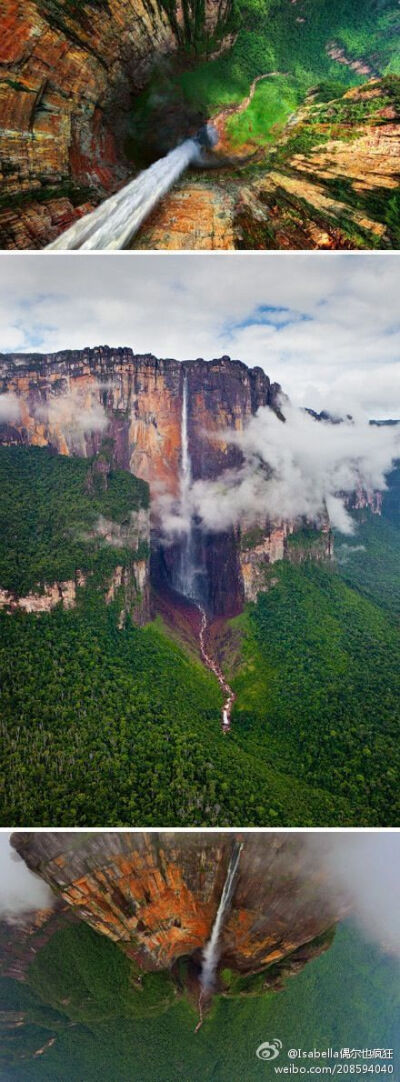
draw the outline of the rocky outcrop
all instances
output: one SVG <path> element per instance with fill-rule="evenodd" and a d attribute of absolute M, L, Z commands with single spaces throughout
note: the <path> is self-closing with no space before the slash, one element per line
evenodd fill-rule
<path fill-rule="evenodd" d="M 150 483 L 154 494 L 161 487 L 171 495 L 177 495 L 181 449 L 181 425 L 183 382 L 187 376 L 189 409 L 188 430 L 193 477 L 212 478 L 224 467 L 238 463 L 238 451 L 226 442 L 225 429 L 241 431 L 250 417 L 262 405 L 278 411 L 281 388 L 270 380 L 261 368 L 250 369 L 243 363 L 225 356 L 209 362 L 202 360 L 179 362 L 147 355 L 136 355 L 128 348 L 113 349 L 106 346 L 79 351 L 65 351 L 51 355 L 18 354 L 0 355 L 0 392 L 17 396 L 20 415 L 1 427 L 0 438 L 5 443 L 20 442 L 42 446 L 49 445 L 63 454 L 79 454 L 88 456 L 98 451 L 105 436 L 113 441 L 114 463 Z M 87 430 L 77 430 L 74 422 L 77 404 L 82 411 L 87 411 Z M 98 407 L 104 408 L 105 424 L 98 420 Z M 53 409 L 57 400 L 63 408 Z"/>
<path fill-rule="evenodd" d="M 290 524 L 282 523 L 282 525 L 270 528 L 256 527 L 242 536 L 240 544 L 240 571 L 243 583 L 244 597 L 246 601 L 256 601 L 259 591 L 266 588 L 265 571 L 270 565 L 280 560 L 284 559 L 286 551 L 286 541 L 293 528 Z"/>
<path fill-rule="evenodd" d="M 149 563 L 147 559 L 133 561 L 129 566 L 118 565 L 111 577 L 105 596 L 106 603 L 109 604 L 117 599 L 122 601 L 122 606 L 119 615 L 119 627 L 123 626 L 127 615 L 140 627 L 150 620 L 150 586 Z"/>
<path fill-rule="evenodd" d="M 346 505 L 350 511 L 363 511 L 367 510 L 372 511 L 372 513 L 380 516 L 382 512 L 383 496 L 381 492 L 377 491 L 371 491 L 369 492 L 359 487 L 351 498 L 346 499 Z"/>
<path fill-rule="evenodd" d="M 299 523 L 285 522 L 272 526 L 267 523 L 257 526 L 241 534 L 239 541 L 240 557 L 240 571 L 243 583 L 243 593 L 246 601 L 256 601 L 259 592 L 266 589 L 277 581 L 265 575 L 270 566 L 279 561 L 285 559 L 292 563 L 317 562 L 329 562 L 333 557 L 333 537 L 328 521 L 322 521 L 318 528 L 301 527 Z"/>
<path fill-rule="evenodd" d="M 153 573 L 157 580 L 171 577 L 171 568 L 177 557 L 176 548 L 159 542 L 157 508 L 160 498 L 178 499 L 182 435 L 181 428 L 184 379 L 188 385 L 188 437 L 193 479 L 215 479 L 223 469 L 241 463 L 241 451 L 227 440 L 226 431 L 240 432 L 262 405 L 278 413 L 282 388 L 270 380 L 261 368 L 250 369 L 243 363 L 226 356 L 207 362 L 202 359 L 180 363 L 174 360 L 134 355 L 130 349 L 98 348 L 79 351 L 66 351 L 53 355 L 0 355 L 0 392 L 6 393 L 17 406 L 14 418 L 0 430 L 2 442 L 47 445 L 64 454 L 89 456 L 98 452 L 104 439 L 112 441 L 114 463 L 149 482 L 153 497 Z M 238 612 L 243 602 L 243 586 L 240 578 L 236 537 L 233 529 L 220 534 L 203 535 L 198 539 L 207 576 L 208 590 L 206 602 L 214 613 Z M 77 415 L 88 419 L 77 427 Z M 107 532 L 107 522 L 98 526 Z M 109 529 L 109 544 L 115 540 Z"/>
<path fill-rule="evenodd" d="M 2 77 L 0 85 L 1 192 L 0 247 L 40 248 L 56 238 L 68 225 L 129 178 L 136 166 L 125 157 L 126 133 L 132 134 L 132 103 L 151 75 L 154 64 L 171 55 L 208 54 L 230 40 L 229 31 L 232 12 L 231 0 L 206 0 L 203 8 L 185 3 L 163 3 L 159 0 L 37 0 L 2 0 L 0 58 Z"/>
<path fill-rule="evenodd" d="M 22 982 L 26 980 L 28 970 L 38 952 L 44 947 L 49 940 L 66 922 L 72 923 L 76 919 L 68 904 L 60 897 L 54 897 L 54 903 L 47 908 L 18 914 L 18 920 L 15 919 L 15 914 L 2 914 L 0 921 L 0 978 L 6 977 Z"/>
<path fill-rule="evenodd" d="M 4 609 L 9 612 L 22 611 L 29 613 L 42 613 L 51 611 L 57 604 L 62 604 L 65 609 L 75 608 L 76 602 L 76 587 L 85 585 L 86 578 L 79 570 L 75 579 L 49 585 L 44 585 L 43 589 L 29 592 L 26 596 L 19 596 L 13 592 L 0 588 L 0 610 Z"/>
<path fill-rule="evenodd" d="M 239 835 L 192 833 L 135 834 L 120 832 L 89 835 L 20 833 L 12 835 L 12 843 L 31 869 L 40 875 L 68 905 L 75 916 L 115 942 L 144 970 L 172 969 L 179 959 L 188 958 L 194 967 L 199 967 L 202 949 L 209 937 L 220 899 L 235 838 L 243 842 L 237 881 L 231 907 L 222 930 L 220 964 L 247 975 L 264 968 L 272 986 L 279 980 L 280 965 L 293 973 L 324 946 L 316 942 L 345 911 L 345 900 L 334 899 L 325 887 L 318 858 L 311 858 L 300 835 L 268 834 Z"/>
<path fill-rule="evenodd" d="M 120 628 L 128 615 L 136 624 L 143 625 L 150 619 L 150 588 L 149 559 L 132 560 L 127 566 L 118 565 L 108 581 L 103 586 L 105 600 L 108 605 L 116 600 L 121 604 L 118 621 Z M 77 587 L 84 587 L 92 574 L 84 575 L 81 571 L 77 571 L 75 578 L 64 582 L 56 582 L 42 587 L 38 584 L 37 590 L 30 591 L 26 596 L 19 596 L 16 592 L 0 588 L 0 609 L 10 614 L 18 611 L 37 614 L 47 613 L 60 604 L 67 610 L 75 608 L 77 603 Z"/>
<path fill-rule="evenodd" d="M 211 175 L 198 174 L 197 179 L 184 177 L 163 200 L 133 240 L 132 248 L 151 248 L 296 249 L 399 248 L 396 206 L 400 180 L 399 77 L 392 76 L 380 80 L 372 79 L 363 86 L 350 89 L 340 98 L 328 102 L 319 100 L 316 91 L 289 121 L 277 144 L 267 153 L 250 140 L 240 151 L 241 158 L 255 154 L 258 162 L 252 166 L 247 159 L 245 172 L 227 167 L 240 157 L 231 141 L 227 124 L 231 111 L 227 110 L 213 121 L 220 134 L 218 151 L 225 166 Z M 204 231 L 199 220 L 199 207 L 205 223 Z"/>

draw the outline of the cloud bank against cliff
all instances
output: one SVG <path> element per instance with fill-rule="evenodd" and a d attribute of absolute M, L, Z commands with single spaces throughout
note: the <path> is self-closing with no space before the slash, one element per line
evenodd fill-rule
<path fill-rule="evenodd" d="M 0 424 L 8 423 L 12 423 L 20 419 L 20 406 L 17 395 L 12 392 L 7 392 L 0 395 Z"/>
<path fill-rule="evenodd" d="M 0 838 L 0 919 L 16 922 L 23 919 L 24 915 L 37 910 L 53 907 L 54 902 L 54 896 L 46 883 L 30 871 L 23 860 L 9 844 L 9 833 L 1 833 Z"/>
<path fill-rule="evenodd" d="M 351 913 L 368 937 L 378 943 L 383 949 L 400 957 L 400 834 L 389 832 L 367 833 L 337 833 L 329 835 L 307 835 L 307 845 L 313 865 L 317 856 L 320 861 L 322 873 L 327 879 L 332 896 L 343 895 L 348 899 Z"/>
<path fill-rule="evenodd" d="M 86 433 L 103 431 L 107 427 L 108 421 L 106 413 L 101 403 L 98 399 L 98 387 L 96 383 L 96 387 L 85 391 L 78 387 L 73 387 L 65 395 L 49 397 L 46 401 L 37 406 L 35 410 L 36 417 L 51 427 L 61 426 L 64 431 L 68 431 L 72 435 L 82 435 Z"/>
<path fill-rule="evenodd" d="M 225 471 L 217 481 L 200 480 L 194 483 L 191 494 L 191 511 L 199 517 L 206 528 L 219 531 L 240 522 L 250 524 L 262 519 L 289 520 L 304 518 L 316 522 L 328 514 L 332 527 L 347 533 L 353 532 L 354 524 L 345 506 L 346 498 L 361 489 L 369 493 L 386 488 L 385 476 L 390 470 L 400 449 L 400 434 L 396 427 L 372 427 L 366 418 L 347 419 L 338 424 L 317 420 L 304 411 L 285 402 L 284 407 L 285 424 L 268 408 L 260 408 L 241 433 L 224 433 L 227 441 L 235 444 L 242 450 L 243 462 L 239 468 Z"/>

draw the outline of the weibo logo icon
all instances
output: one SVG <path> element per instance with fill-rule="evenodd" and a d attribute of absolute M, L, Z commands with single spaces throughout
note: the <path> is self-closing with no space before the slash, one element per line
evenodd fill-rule
<path fill-rule="evenodd" d="M 266 1061 L 271 1061 L 278 1057 L 282 1047 L 282 1043 L 279 1039 L 275 1039 L 272 1041 L 263 1042 L 256 1050 L 256 1056 L 260 1059 Z"/>

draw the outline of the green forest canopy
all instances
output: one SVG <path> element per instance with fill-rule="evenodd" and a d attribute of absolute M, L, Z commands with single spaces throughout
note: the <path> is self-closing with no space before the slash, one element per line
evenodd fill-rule
<path fill-rule="evenodd" d="M 388 957 L 361 936 L 356 928 L 348 924 L 339 927 L 329 951 L 308 963 L 302 971 L 287 981 L 283 991 L 248 995 L 243 988 L 237 997 L 217 996 L 200 1032 L 194 1033 L 198 1013 L 184 991 L 179 994 L 167 973 L 145 975 L 142 988 L 134 982 L 134 972 L 118 947 L 83 925 L 74 925 L 57 933 L 39 953 L 29 970 L 27 983 L 0 979 L 0 1009 L 27 1011 L 25 1026 L 3 1033 L 0 1054 L 0 1082 L 97 1082 L 99 1074 L 110 1082 L 173 1082 L 259 1082 L 270 1068 L 255 1056 L 259 1043 L 279 1036 L 285 1052 L 289 1048 L 393 1047 L 400 1001 L 398 960 Z M 30 1060 L 31 1053 L 55 1036 L 55 1043 L 41 1056 Z"/>
<path fill-rule="evenodd" d="M 393 483 L 381 518 L 367 515 L 356 539 L 365 537 L 365 552 L 352 555 L 335 570 L 329 566 L 274 564 L 274 584 L 231 625 L 241 641 L 240 663 L 232 666 L 231 676 L 237 695 L 230 735 L 220 732 L 221 693 L 214 676 L 169 638 L 160 623 L 119 629 L 114 605 L 106 606 L 96 591 L 83 591 L 76 610 L 57 609 L 39 617 L 22 613 L 0 616 L 1 738 L 0 822 L 4 825 L 125 825 L 129 826 L 230 825 L 235 821 L 248 826 L 396 825 L 399 817 L 398 775 L 399 673 L 398 599 L 400 592 L 398 565 L 399 531 Z M 79 460 L 59 460 L 45 454 L 39 459 L 44 474 L 60 461 L 79 477 L 87 465 Z M 16 485 L 13 526 L 16 551 L 23 550 L 25 514 L 18 515 L 18 489 Z M 71 483 L 67 492 L 72 519 L 80 513 L 82 492 Z M 32 539 L 32 561 L 37 561 L 36 539 Z M 26 451 L 35 463 L 39 460 L 36 451 Z M 41 548 L 44 572 L 46 567 L 46 548 Z"/>
<path fill-rule="evenodd" d="M 112 571 L 117 564 L 123 564 L 135 557 L 131 550 L 107 545 L 94 532 L 99 516 L 129 527 L 131 512 L 148 507 L 149 493 L 147 484 L 126 471 L 111 468 L 108 460 L 109 454 L 106 444 L 104 450 L 92 460 L 54 454 L 48 448 L 5 446 L 0 447 L 0 586 L 21 595 L 39 585 L 73 578 L 77 570 L 90 571 L 100 576 Z"/>

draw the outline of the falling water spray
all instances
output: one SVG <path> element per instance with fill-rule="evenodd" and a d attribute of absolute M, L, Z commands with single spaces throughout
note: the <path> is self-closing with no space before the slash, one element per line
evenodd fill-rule
<path fill-rule="evenodd" d="M 89 250 L 98 249 L 106 249 L 113 250 L 126 248 L 131 240 L 153 208 L 192 163 L 206 164 L 207 160 L 204 156 L 205 149 L 214 146 L 217 138 L 212 128 L 206 126 L 193 138 L 188 139 L 141 173 L 117 193 L 106 200 L 97 208 L 78 221 L 47 247 L 52 250 L 79 249 Z"/>
<path fill-rule="evenodd" d="M 192 601 L 198 608 L 200 615 L 199 642 L 201 656 L 204 663 L 215 675 L 224 694 L 224 701 L 222 709 L 222 732 L 229 732 L 232 711 L 235 695 L 218 664 L 209 654 L 207 644 L 208 617 L 202 601 L 202 591 L 199 579 L 205 573 L 204 568 L 198 566 L 195 556 L 195 544 L 191 503 L 192 470 L 189 446 L 188 427 L 188 378 L 185 372 L 183 378 L 181 424 L 180 504 L 181 517 L 186 526 L 180 549 L 179 565 L 175 585 L 179 592 Z"/>
<path fill-rule="evenodd" d="M 179 577 L 179 590 L 185 596 L 196 601 L 196 589 L 193 544 L 193 529 L 190 502 L 190 494 L 192 478 L 191 464 L 188 435 L 188 376 L 184 372 L 183 382 L 181 425 L 181 457 L 180 480 L 180 506 L 182 518 L 187 525 L 183 539 L 180 554 Z"/>
<path fill-rule="evenodd" d="M 220 936 L 224 921 L 232 900 L 238 869 L 243 844 L 235 845 L 230 861 L 217 913 L 212 930 L 211 936 L 204 949 L 200 980 L 202 995 L 212 992 L 215 984 L 215 976 L 220 954 Z"/>

